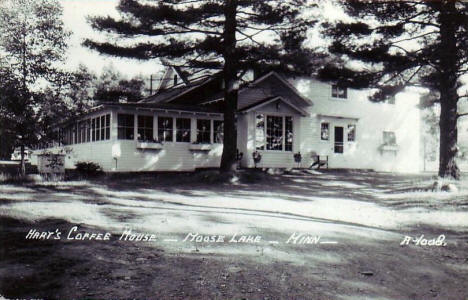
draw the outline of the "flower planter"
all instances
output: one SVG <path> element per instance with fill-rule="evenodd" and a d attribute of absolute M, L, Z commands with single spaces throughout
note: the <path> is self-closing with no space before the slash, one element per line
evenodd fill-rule
<path fill-rule="evenodd" d="M 399 146 L 397 145 L 382 145 L 379 147 L 379 151 L 381 152 L 382 155 L 384 152 L 392 152 L 396 155 L 399 149 Z"/>
<path fill-rule="evenodd" d="M 210 144 L 191 144 L 189 147 L 190 150 L 193 151 L 210 151 L 212 149 L 212 145 Z"/>
<path fill-rule="evenodd" d="M 162 145 L 161 143 L 149 142 L 142 142 L 138 141 L 137 144 L 137 149 L 148 150 L 158 150 L 162 149 Z"/>

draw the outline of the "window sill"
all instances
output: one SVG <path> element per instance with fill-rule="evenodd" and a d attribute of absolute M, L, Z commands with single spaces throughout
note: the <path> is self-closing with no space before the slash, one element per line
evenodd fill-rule
<path fill-rule="evenodd" d="M 159 150 L 163 147 L 161 143 L 149 142 L 142 142 L 138 141 L 136 147 L 137 149 L 141 149 L 146 150 L 144 149 L 153 150 Z"/>
<path fill-rule="evenodd" d="M 189 146 L 189 150 L 196 151 L 210 151 L 212 148 L 212 144 L 192 144 Z"/>
<path fill-rule="evenodd" d="M 256 151 L 260 152 L 261 153 L 278 153 L 276 154 L 282 153 L 287 154 L 289 153 L 290 154 L 294 152 L 291 150 L 261 150 L 257 149 Z"/>

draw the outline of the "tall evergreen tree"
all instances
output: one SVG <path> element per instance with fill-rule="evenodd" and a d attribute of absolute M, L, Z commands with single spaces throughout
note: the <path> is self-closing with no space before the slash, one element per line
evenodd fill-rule
<path fill-rule="evenodd" d="M 309 27 L 313 22 L 303 17 L 303 12 L 308 12 L 312 6 L 308 0 L 181 0 L 155 1 L 122 0 L 118 6 L 121 18 L 100 17 L 92 19 L 92 24 L 95 29 L 109 32 L 122 38 L 136 38 L 133 43 L 86 41 L 85 45 L 107 54 L 141 59 L 164 58 L 174 65 L 223 71 L 225 91 L 224 134 L 224 145 L 221 163 L 221 171 L 229 171 L 235 168 L 237 144 L 236 120 L 237 94 L 242 73 L 249 69 L 265 70 L 272 69 L 293 73 L 306 73 L 311 65 L 310 53 L 302 47 Z"/>
<path fill-rule="evenodd" d="M 429 88 L 436 96 L 436 102 L 440 102 L 440 139 L 439 176 L 458 178 L 460 173 L 455 160 L 457 149 L 457 120 L 462 114 L 457 113 L 457 102 L 468 95 L 463 90 L 462 78 L 468 72 L 468 3 L 464 1 L 447 0 L 433 1 L 342 1 L 337 3 L 351 17 L 349 21 L 341 21 L 325 26 L 324 35 L 334 38 L 329 50 L 343 59 L 362 62 L 359 68 L 350 64 L 329 66 L 321 71 L 322 78 L 335 80 L 355 88 L 373 87 L 378 89 L 371 100 L 380 101 L 392 96 L 409 85 L 416 84 Z"/>

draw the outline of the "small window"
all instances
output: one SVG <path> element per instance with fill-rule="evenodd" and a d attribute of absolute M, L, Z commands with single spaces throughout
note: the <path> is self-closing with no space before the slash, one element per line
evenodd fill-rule
<path fill-rule="evenodd" d="M 158 117 L 158 140 L 161 142 L 172 142 L 173 140 L 173 118 L 169 117 Z"/>
<path fill-rule="evenodd" d="M 213 121 L 214 129 L 214 143 L 218 143 L 222 144 L 223 143 L 224 133 L 224 122 L 219 120 L 215 120 Z"/>
<path fill-rule="evenodd" d="M 208 120 L 199 119 L 198 121 L 197 119 L 197 143 L 206 144 L 212 143 L 211 142 L 211 122 L 212 121 Z"/>
<path fill-rule="evenodd" d="M 265 116 L 262 114 L 258 114 L 256 117 L 256 149 L 259 150 L 265 150 Z"/>
<path fill-rule="evenodd" d="M 384 131 L 383 134 L 383 144 L 386 145 L 396 145 L 396 139 L 395 132 L 389 131 Z"/>
<path fill-rule="evenodd" d="M 153 140 L 153 116 L 148 116 L 138 115 L 138 140 L 143 141 L 148 141 Z"/>
<path fill-rule="evenodd" d="M 333 85 L 332 86 L 332 96 L 333 98 L 337 98 L 346 99 L 347 97 L 347 88 L 342 86 L 340 86 L 336 84 L 335 84 Z"/>
<path fill-rule="evenodd" d="M 348 124 L 348 135 L 347 133 L 348 138 L 348 142 L 353 142 L 355 141 L 356 133 L 356 125 L 354 124 Z"/>
<path fill-rule="evenodd" d="M 134 138 L 134 115 L 130 114 L 119 114 L 117 115 L 118 127 L 118 139 L 122 139 L 133 140 Z"/>
<path fill-rule="evenodd" d="M 329 123 L 321 123 L 321 140 L 329 140 Z"/>
<path fill-rule="evenodd" d="M 176 141 L 179 142 L 190 142 L 191 126 L 191 119 L 187 118 L 177 118 L 176 121 Z"/>

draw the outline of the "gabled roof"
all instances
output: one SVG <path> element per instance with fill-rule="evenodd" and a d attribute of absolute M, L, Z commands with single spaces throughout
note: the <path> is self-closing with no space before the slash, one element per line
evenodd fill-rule
<path fill-rule="evenodd" d="M 279 101 L 283 102 L 284 103 L 291 108 L 296 111 L 303 116 L 308 116 L 309 114 L 308 112 L 296 106 L 283 98 L 279 96 L 275 96 L 277 97 L 269 97 L 243 108 L 238 111 L 241 112 L 245 112 L 243 113 L 249 112 L 274 102 Z"/>
<path fill-rule="evenodd" d="M 198 78 L 191 82 L 180 86 L 174 87 L 167 89 L 160 90 L 155 94 L 138 101 L 138 103 L 166 103 L 170 102 L 176 98 L 185 94 L 185 93 L 200 87 L 213 80 L 213 76 L 207 77 Z"/>
<path fill-rule="evenodd" d="M 290 83 L 277 73 L 275 71 L 271 71 L 255 80 L 239 91 L 239 94 L 245 91 L 249 88 L 257 85 L 269 78 L 271 77 L 275 77 L 288 87 L 292 92 L 309 105 L 313 105 L 313 102 L 309 99 L 305 97 Z"/>

